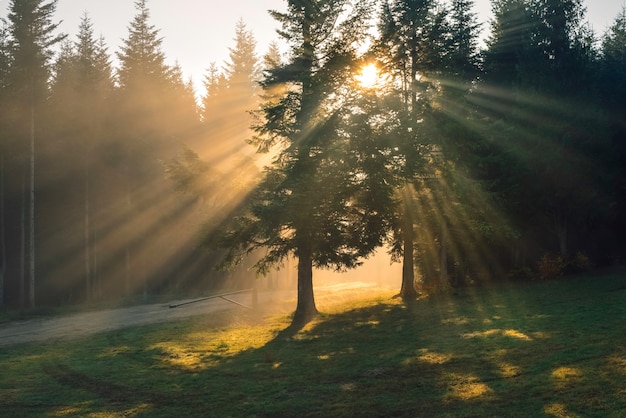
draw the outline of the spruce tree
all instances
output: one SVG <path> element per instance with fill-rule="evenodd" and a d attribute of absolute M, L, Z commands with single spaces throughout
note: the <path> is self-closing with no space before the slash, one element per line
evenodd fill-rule
<path fill-rule="evenodd" d="M 475 4 L 475 0 L 452 0 L 449 15 L 450 23 L 449 27 L 451 39 L 449 58 L 450 73 L 457 79 L 466 83 L 475 81 L 480 73 L 479 38 L 481 25 L 478 21 L 477 15 L 473 10 Z"/>
<path fill-rule="evenodd" d="M 626 8 L 625 6 L 615 18 L 613 23 L 602 38 L 600 68 L 600 95 L 603 107 L 608 116 L 611 139 L 611 158 L 602 162 L 603 171 L 613 170 L 613 177 L 611 181 L 615 204 L 612 215 L 614 236 L 610 246 L 619 249 L 622 254 L 626 249 L 621 238 L 626 231 L 626 221 L 622 215 L 626 210 L 626 122 L 624 118 L 626 111 Z"/>
<path fill-rule="evenodd" d="M 122 230 L 126 235 L 124 241 L 124 262 L 125 290 L 127 294 L 142 285 L 145 298 L 148 291 L 148 277 L 139 273 L 147 270 L 141 260 L 147 260 L 140 252 L 146 242 L 139 239 L 132 239 L 136 234 L 148 237 L 150 227 L 155 226 L 146 223 L 142 224 L 143 230 L 137 230 L 131 233 L 133 221 L 142 217 L 142 212 L 149 210 L 141 201 L 143 186 L 151 183 L 162 175 L 162 165 L 160 161 L 174 155 L 180 141 L 184 139 L 176 136 L 182 132 L 193 132 L 193 127 L 177 125 L 176 119 L 181 116 L 173 107 L 179 102 L 172 97 L 181 91 L 172 84 L 181 81 L 166 64 L 158 29 L 150 23 L 150 13 L 146 0 L 135 1 L 136 14 L 128 28 L 128 35 L 117 55 L 120 63 L 117 73 L 119 88 L 117 92 L 114 118 L 116 131 L 114 137 L 120 155 L 117 162 L 117 170 L 125 183 L 119 197 L 123 202 L 126 225 Z M 151 189 L 154 194 L 157 186 L 153 185 Z"/>
<path fill-rule="evenodd" d="M 251 135 L 250 126 L 252 122 L 251 113 L 258 108 L 258 84 L 260 75 L 259 66 L 259 60 L 256 54 L 256 42 L 252 33 L 247 28 L 244 22 L 240 19 L 235 28 L 235 45 L 230 48 L 229 58 L 226 62 L 222 71 L 214 64 L 209 67 L 205 80 L 206 95 L 202 98 L 205 148 L 210 148 L 212 160 L 221 162 L 220 169 L 230 170 L 233 164 L 240 166 L 245 148 L 245 139 Z"/>
<path fill-rule="evenodd" d="M 485 57 L 486 83 L 479 88 L 481 111 L 493 121 L 491 136 L 495 139 L 497 158 L 491 158 L 492 162 L 501 160 L 499 175 L 494 187 L 527 240 L 541 241 L 535 247 L 557 252 L 565 257 L 571 253 L 572 244 L 579 249 L 592 240 L 582 238 L 585 222 L 596 214 L 604 195 L 600 171 L 591 168 L 590 161 L 605 153 L 605 126 L 595 98 L 593 76 L 596 58 L 592 34 L 585 28 L 583 3 L 578 0 L 544 0 L 538 1 L 500 0 L 494 3 L 495 17 Z"/>
<path fill-rule="evenodd" d="M 341 102 L 348 94 L 355 67 L 356 46 L 366 31 L 369 4 L 361 1 L 351 9 L 345 0 L 294 0 L 288 2 L 286 13 L 271 12 L 282 26 L 281 35 L 291 47 L 291 55 L 286 63 L 266 72 L 262 84 L 266 91 L 278 92 L 273 87 L 285 86 L 280 95 L 270 95 L 262 105 L 262 122 L 254 128 L 257 134 L 252 142 L 261 150 L 275 149 L 277 155 L 267 168 L 263 179 L 253 194 L 245 212 L 235 217 L 218 242 L 229 247 L 228 263 L 259 248 L 265 249 L 265 254 L 255 265 L 262 274 L 292 255 L 298 259 L 298 301 L 293 323 L 305 322 L 317 313 L 313 289 L 313 267 L 343 269 L 357 266 L 360 259 L 382 243 L 388 201 L 382 198 L 383 192 L 373 199 L 370 180 L 374 179 L 366 169 L 366 154 L 358 152 L 364 145 L 345 124 L 350 112 L 350 104 Z"/>
<path fill-rule="evenodd" d="M 63 39 L 63 35 L 55 34 L 59 23 L 53 23 L 53 17 L 56 7 L 56 0 L 47 2 L 40 0 L 12 0 L 9 6 L 9 51 L 11 65 L 8 76 L 8 94 L 15 108 L 11 129 L 22 142 L 21 153 L 29 162 L 23 165 L 28 182 L 28 216 L 22 216 L 25 222 L 27 218 L 29 223 L 22 226 L 23 230 L 28 231 L 28 277 L 29 305 L 35 308 L 35 299 L 36 233 L 35 229 L 36 167 L 36 142 L 38 131 L 38 124 L 42 105 L 47 97 L 51 58 L 53 53 L 52 47 Z M 23 265 L 27 260 L 21 260 Z"/>
<path fill-rule="evenodd" d="M 415 284 L 415 226 L 418 221 L 415 200 L 423 185 L 419 178 L 424 176 L 427 169 L 425 163 L 436 149 L 436 142 L 431 129 L 431 108 L 434 99 L 438 94 L 437 84 L 442 78 L 448 66 L 451 40 L 446 10 L 433 0 L 392 0 L 383 3 L 379 25 L 380 36 L 375 46 L 375 53 L 382 66 L 382 71 L 390 75 L 392 84 L 397 87 L 394 94 L 402 103 L 398 116 L 402 126 L 395 138 L 396 143 L 392 148 L 401 164 L 398 168 L 398 174 L 403 181 L 397 193 L 402 203 L 397 214 L 397 225 L 392 244 L 396 257 L 401 257 L 403 266 L 400 296 L 407 300 L 415 299 L 417 295 Z"/>
<path fill-rule="evenodd" d="M 84 265 L 85 300 L 90 301 L 93 295 L 95 263 L 94 219 L 92 214 L 97 190 L 93 190 L 94 178 L 98 178 L 100 168 L 94 155 L 106 136 L 105 127 L 109 122 L 111 103 L 114 90 L 112 67 L 103 41 L 95 38 L 90 17 L 85 14 L 81 20 L 76 41 L 66 41 L 56 61 L 50 100 L 51 123 L 55 124 L 55 138 L 62 138 L 62 143 L 79 152 L 68 152 L 49 157 L 57 163 L 66 159 L 65 172 L 69 182 L 74 179 L 77 172 L 82 173 L 83 184 L 81 200 L 73 203 L 82 206 Z"/>
<path fill-rule="evenodd" d="M 7 90 L 8 76 L 10 67 L 9 34 L 5 19 L 0 19 L 0 307 L 3 307 L 5 303 L 5 279 L 7 268 L 7 255 L 6 246 L 7 238 L 5 209 L 6 205 L 5 182 L 5 158 L 7 143 L 6 135 L 8 130 L 6 117 L 8 110 Z"/>

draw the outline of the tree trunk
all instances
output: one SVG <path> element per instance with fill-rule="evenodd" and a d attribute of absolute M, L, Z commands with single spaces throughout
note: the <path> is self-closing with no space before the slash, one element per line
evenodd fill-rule
<path fill-rule="evenodd" d="M 89 166 L 87 162 L 85 165 L 84 201 L 85 205 L 84 210 L 84 220 L 85 258 L 85 280 L 86 290 L 85 300 L 88 304 L 91 302 L 93 293 L 92 288 L 91 262 L 90 221 L 90 201 L 89 197 L 90 193 L 89 172 Z"/>
<path fill-rule="evenodd" d="M 98 298 L 102 298 L 102 292 L 100 280 L 98 273 L 98 240 L 97 229 L 94 227 L 92 237 L 92 266 L 91 270 L 92 280 L 92 293 Z"/>
<path fill-rule="evenodd" d="M 21 186 L 21 197 L 20 220 L 20 273 L 19 279 L 20 303 L 20 308 L 24 309 L 25 305 L 26 279 L 26 174 L 24 170 L 22 173 Z"/>
<path fill-rule="evenodd" d="M 440 259 L 440 279 L 441 285 L 445 288 L 449 284 L 448 263 L 448 253 L 447 248 L 448 234 L 447 225 L 445 219 L 442 222 L 441 238 Z"/>
<path fill-rule="evenodd" d="M 131 274 L 130 276 L 131 267 L 130 244 L 126 242 L 125 255 L 125 296 L 130 296 L 131 290 Z"/>
<path fill-rule="evenodd" d="M 555 217 L 555 227 L 559 245 L 559 251 L 562 256 L 566 256 L 568 251 L 567 244 L 567 222 L 565 217 L 558 214 Z"/>
<path fill-rule="evenodd" d="M 298 262 L 298 296 L 297 305 L 293 320 L 293 323 L 305 323 L 312 319 L 318 312 L 315 303 L 312 279 L 312 251 L 309 243 L 299 247 Z"/>
<path fill-rule="evenodd" d="M 405 203 L 404 208 L 402 233 L 403 237 L 403 254 L 402 277 L 400 296 L 405 300 L 412 300 L 417 298 L 417 292 L 415 288 L 414 259 L 414 234 L 413 221 L 409 207 L 409 205 Z"/>
<path fill-rule="evenodd" d="M 125 296 L 130 296 L 132 286 L 131 285 L 131 238 L 127 233 L 125 247 Z M 129 223 L 132 216 L 132 199 L 130 181 L 130 175 L 127 167 L 127 180 L 126 191 L 127 219 Z"/>
<path fill-rule="evenodd" d="M 4 153 L 0 153 L 0 158 L 0 264 L 0 307 L 4 307 L 4 290 L 6 267 L 7 262 L 6 257 L 6 242 L 5 219 L 5 213 L 4 209 L 5 205 L 4 198 L 5 200 L 4 191 Z"/>
<path fill-rule="evenodd" d="M 35 109 L 33 103 L 31 107 L 30 146 L 30 194 L 29 217 L 29 303 L 31 308 L 35 308 Z"/>

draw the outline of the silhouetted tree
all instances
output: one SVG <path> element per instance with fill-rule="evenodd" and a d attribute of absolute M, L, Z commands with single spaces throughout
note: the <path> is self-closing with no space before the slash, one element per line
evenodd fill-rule
<path fill-rule="evenodd" d="M 282 25 L 281 35 L 291 47 L 291 56 L 285 64 L 266 72 L 262 85 L 267 92 L 275 86 L 285 86 L 283 95 L 274 95 L 262 104 L 263 123 L 256 127 L 257 135 L 252 142 L 261 150 L 276 149 L 277 154 L 251 198 L 246 212 L 235 218 L 219 243 L 229 248 L 227 261 L 237 261 L 239 257 L 258 249 L 264 249 L 264 255 L 256 264 L 257 270 L 263 274 L 292 254 L 298 259 L 298 301 L 293 322 L 306 321 L 316 313 L 312 276 L 313 267 L 349 268 L 358 264 L 360 259 L 381 244 L 385 230 L 382 225 L 386 216 L 383 199 L 370 199 L 373 191 L 368 189 L 373 179 L 364 168 L 365 162 L 358 151 L 363 144 L 342 128 L 350 112 L 350 104 L 342 101 L 348 97 L 353 74 L 357 42 L 363 39 L 370 4 L 361 1 L 349 10 L 349 2 L 342 0 L 320 0 L 316 1 L 289 1 L 286 13 L 270 12 Z"/>
<path fill-rule="evenodd" d="M 77 40 L 64 44 L 56 62 L 50 100 L 51 123 L 56 125 L 55 136 L 71 149 L 78 151 L 49 156 L 56 166 L 60 166 L 69 178 L 76 179 L 78 174 L 83 179 L 82 198 L 82 209 L 83 231 L 85 300 L 90 301 L 93 295 L 95 265 L 94 259 L 96 244 L 94 234 L 94 221 L 92 213 L 96 191 L 92 188 L 93 178 L 99 174 L 98 160 L 94 158 L 94 154 L 104 139 L 106 127 L 110 120 L 111 101 L 114 91 L 112 68 L 104 43 L 95 38 L 90 18 L 86 14 L 81 18 Z M 61 248 L 71 243 L 57 244 L 55 248 Z M 64 159 L 68 161 L 67 165 L 58 163 Z M 71 205 L 79 204 L 70 198 Z M 66 225 L 59 224 L 61 228 L 70 228 Z"/>
<path fill-rule="evenodd" d="M 0 264 L 0 307 L 3 307 L 5 303 L 5 279 L 7 268 L 7 256 L 6 245 L 7 239 L 5 206 L 6 202 L 5 185 L 5 163 L 6 143 L 8 139 L 6 136 L 8 129 L 6 117 L 8 113 L 7 86 L 10 67 L 9 33 L 5 19 L 0 19 Z"/>
<path fill-rule="evenodd" d="M 499 164 L 502 171 L 497 174 L 499 185 L 491 190 L 497 191 L 521 230 L 528 234 L 535 234 L 542 246 L 552 249 L 545 231 L 552 231 L 557 250 L 564 255 L 570 252 L 570 232 L 580 233 L 586 229 L 585 224 L 605 196 L 599 170 L 593 168 L 594 162 L 605 152 L 603 119 L 596 104 L 593 77 L 596 57 L 593 47 L 593 37 L 584 24 L 584 8 L 579 0 L 548 0 L 542 1 L 503 0 L 494 2 L 495 17 L 485 56 L 486 84 L 480 86 L 482 113 L 491 117 L 493 131 L 495 156 L 489 158 Z"/>
<path fill-rule="evenodd" d="M 54 35 L 58 25 L 52 22 L 52 16 L 56 8 L 56 0 L 47 2 L 40 0 L 12 0 L 9 6 L 9 50 L 11 64 L 8 76 L 8 92 L 15 112 L 11 121 L 12 131 L 20 138 L 22 151 L 27 143 L 28 164 L 24 165 L 29 180 L 28 193 L 28 225 L 24 225 L 23 229 L 28 231 L 28 249 L 29 303 L 31 307 L 35 307 L 35 271 L 36 261 L 35 257 L 36 237 L 35 229 L 36 155 L 36 144 L 38 121 L 42 106 L 47 96 L 52 47 L 63 39 L 63 35 Z"/>
<path fill-rule="evenodd" d="M 398 115 L 402 124 L 397 136 L 394 149 L 402 163 L 397 173 L 404 181 L 398 193 L 402 202 L 398 216 L 398 222 L 392 247 L 396 254 L 402 254 L 403 267 L 400 294 L 406 300 L 414 299 L 417 295 L 415 287 L 415 228 L 417 212 L 414 205 L 415 199 L 420 187 L 419 177 L 424 175 L 426 158 L 435 151 L 435 142 L 427 120 L 430 116 L 433 97 L 438 94 L 436 84 L 446 67 L 451 43 L 446 11 L 434 0 L 396 0 L 384 2 L 379 25 L 380 37 L 375 48 L 377 56 L 381 63 L 383 71 L 391 76 L 393 85 L 397 87 L 395 94 L 404 104 Z"/>
<path fill-rule="evenodd" d="M 142 212 L 149 210 L 141 198 L 165 191 L 168 185 L 159 181 L 163 174 L 161 161 L 172 157 L 189 136 L 197 134 L 198 117 L 191 85 L 183 81 L 180 68 L 166 66 L 159 30 L 150 24 L 150 14 L 145 0 L 135 2 L 137 13 L 130 25 L 128 35 L 117 55 L 121 65 L 117 72 L 119 87 L 116 106 L 116 146 L 121 157 L 118 165 L 125 181 L 126 233 L 124 256 L 126 265 L 125 272 L 127 291 L 131 292 L 132 276 L 138 285 L 142 283 L 145 297 L 148 290 L 147 278 L 144 273 L 148 262 L 148 239 L 154 232 L 158 224 L 132 221 L 142 219 Z M 161 216 L 166 216 L 167 210 L 163 209 Z"/>
<path fill-rule="evenodd" d="M 626 221 L 622 215 L 626 210 L 626 122 L 624 118 L 626 111 L 626 8 L 623 8 L 603 37 L 601 49 L 601 70 L 599 76 L 600 95 L 603 107 L 609 118 L 611 141 L 611 164 L 603 164 L 603 170 L 608 170 L 610 165 L 614 166 L 614 177 L 612 182 L 616 205 L 613 213 L 615 237 L 611 245 L 623 252 L 625 249 L 621 239 L 626 231 Z"/>
<path fill-rule="evenodd" d="M 256 54 L 256 42 L 251 31 L 247 30 L 246 26 L 241 19 L 235 27 L 234 47 L 229 48 L 229 59 L 226 61 L 222 72 L 214 63 L 209 67 L 205 80 L 206 93 L 202 99 L 203 109 L 203 121 L 205 128 L 202 147 L 209 148 L 213 164 L 219 163 L 221 169 L 227 171 L 238 170 L 243 168 L 241 160 L 243 155 L 245 139 L 251 135 L 250 127 L 252 120 L 250 113 L 258 108 L 258 82 L 260 77 L 259 60 Z"/>

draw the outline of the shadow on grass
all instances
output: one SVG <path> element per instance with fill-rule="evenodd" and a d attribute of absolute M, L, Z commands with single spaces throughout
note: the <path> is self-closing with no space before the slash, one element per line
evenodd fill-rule
<path fill-rule="evenodd" d="M 33 410 L 38 414 L 63 416 L 62 411 L 75 411 L 64 416 L 109 413 L 136 416 L 462 416 L 622 416 L 626 409 L 626 338 L 622 329 L 626 318 L 626 291 L 613 291 L 626 285 L 626 277 L 618 275 L 610 277 L 500 286 L 496 288 L 470 289 L 455 297 L 436 297 L 409 304 L 390 299 L 371 299 L 345 303 L 342 309 L 321 315 L 307 324 L 289 325 L 289 318 L 273 319 L 259 325 L 253 317 L 237 319 L 235 328 L 207 330 L 206 323 L 191 321 L 106 334 L 77 347 L 67 344 L 63 351 L 47 357 L 42 369 L 46 378 L 30 390 L 44 392 L 53 383 L 60 399 L 30 411 L 25 405 L 26 397 L 0 402 L 1 409 L 14 405 L 23 417 Z"/>

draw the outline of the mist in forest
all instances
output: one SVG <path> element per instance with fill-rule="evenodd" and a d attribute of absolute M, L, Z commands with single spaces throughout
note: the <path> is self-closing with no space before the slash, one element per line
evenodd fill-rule
<path fill-rule="evenodd" d="M 598 43 L 585 25 L 580 2 L 514 2 L 518 9 L 496 8 L 486 51 L 478 51 L 478 23 L 470 11 L 472 2 L 451 2 L 450 15 L 434 5 L 419 23 L 404 15 L 403 7 L 388 8 L 385 41 L 398 43 L 363 56 L 327 58 L 342 48 L 317 50 L 322 77 L 311 71 L 308 100 L 318 100 L 313 119 L 299 108 L 302 103 L 301 57 L 284 54 L 274 43 L 265 51 L 257 51 L 254 37 L 243 22 L 237 23 L 228 61 L 209 65 L 203 80 L 204 93 L 200 98 L 178 65 L 167 65 L 159 29 L 151 25 L 148 3 L 140 0 L 119 51 L 110 51 L 86 15 L 72 36 L 59 35 L 53 8 L 36 1 L 15 3 L 0 27 L 0 279 L 0 305 L 18 308 L 118 301 L 149 302 L 161 296 L 186 297 L 238 289 L 296 289 L 297 261 L 290 258 L 258 279 L 254 264 L 268 254 L 254 251 L 232 270 L 217 269 L 228 251 L 211 246 L 213 233 L 245 212 L 271 166 L 276 177 L 288 172 L 299 157 L 296 131 L 303 126 L 326 133 L 313 139 L 324 146 L 310 146 L 303 160 L 319 162 L 321 170 L 289 178 L 289 186 L 266 183 L 267 209 L 280 208 L 281 195 L 315 187 L 329 187 L 318 201 L 320 225 L 327 229 L 313 237 L 340 236 L 332 249 L 346 249 L 344 263 L 363 240 L 345 240 L 346 230 L 370 240 L 364 246 L 368 251 L 388 238 L 396 250 L 410 247 L 404 260 L 414 262 L 415 283 L 459 285 L 490 279 L 550 277 L 623 260 L 625 161 L 624 97 L 626 12 L 622 12 Z M 392 263 L 385 246 L 364 260 L 360 267 L 343 272 L 316 269 L 312 278 L 316 287 L 349 282 L 396 289 L 402 281 L 402 263 Z M 377 199 L 348 202 L 359 205 L 361 218 L 346 210 L 348 197 L 335 205 L 333 193 L 350 182 L 324 185 L 324 178 L 346 180 L 340 164 L 350 164 L 361 196 L 393 184 L 395 194 L 377 194 L 396 212 L 388 214 Z M 371 234 L 350 224 L 384 212 L 374 225 L 386 225 Z M 340 219 L 348 225 L 338 234 L 325 219 Z M 271 135 L 292 141 L 276 153 Z M 368 80 L 350 81 L 359 69 L 369 68 Z M 458 42 L 438 42 L 447 39 L 472 39 L 464 50 Z M 321 44 L 343 38 L 334 33 L 320 39 Z M 384 55 L 414 48 L 411 54 Z M 418 24 L 422 38 L 410 35 Z M 288 226 L 290 213 L 278 222 Z M 349 154 L 332 155 L 334 147 Z M 401 218 L 405 224 L 388 226 Z"/>

